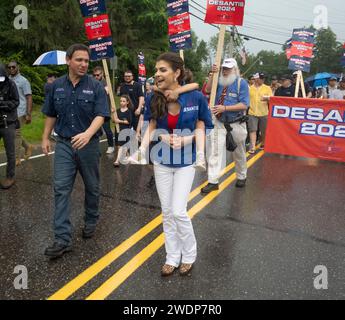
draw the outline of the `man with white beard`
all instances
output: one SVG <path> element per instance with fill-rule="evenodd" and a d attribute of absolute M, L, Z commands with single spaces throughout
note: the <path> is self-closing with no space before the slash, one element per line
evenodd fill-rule
<path fill-rule="evenodd" d="M 202 193 L 206 194 L 212 191 L 220 189 L 218 185 L 221 171 L 225 166 L 225 160 L 223 156 L 226 149 L 226 139 L 227 131 L 224 124 L 231 126 L 232 130 L 231 132 L 237 147 L 232 153 L 235 164 L 237 180 L 236 187 L 241 188 L 245 187 L 247 176 L 246 149 L 245 144 L 247 133 L 245 118 L 246 112 L 250 105 L 249 90 L 247 82 L 241 78 L 236 59 L 228 58 L 223 62 L 216 95 L 215 106 L 211 109 L 213 116 L 214 128 L 208 138 L 208 148 L 207 152 L 208 158 L 208 185 L 202 189 Z M 205 90 L 209 94 L 212 89 L 212 75 Z M 213 66 L 213 73 L 217 72 L 217 66 Z"/>

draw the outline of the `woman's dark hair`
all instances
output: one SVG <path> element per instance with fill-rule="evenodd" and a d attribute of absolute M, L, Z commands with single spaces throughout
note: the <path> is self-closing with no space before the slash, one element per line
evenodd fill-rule
<path fill-rule="evenodd" d="M 90 49 L 86 45 L 80 44 L 73 44 L 67 49 L 66 56 L 70 59 L 72 59 L 73 55 L 75 51 L 83 51 L 87 52 L 89 57 L 90 57 Z"/>
<path fill-rule="evenodd" d="M 163 61 L 167 62 L 170 65 L 174 72 L 175 72 L 178 70 L 180 70 L 180 75 L 177 80 L 181 86 L 183 83 L 184 78 L 185 74 L 184 62 L 182 58 L 177 54 L 172 52 L 162 53 L 157 59 L 156 62 Z"/>
<path fill-rule="evenodd" d="M 120 96 L 120 100 L 121 98 L 125 98 L 128 104 L 128 108 L 133 111 L 134 111 L 134 107 L 132 102 L 129 96 L 129 95 L 124 94 Z"/>
<path fill-rule="evenodd" d="M 168 112 L 167 100 L 164 94 L 159 91 L 155 91 L 151 101 L 150 109 L 152 118 L 156 120 L 162 118 L 166 116 Z M 182 58 L 178 54 L 170 52 L 161 54 L 157 59 L 156 62 L 163 61 L 167 62 L 171 67 L 174 72 L 180 69 L 180 74 L 177 80 L 181 86 L 184 80 L 185 73 L 184 68 L 184 62 Z"/>
<path fill-rule="evenodd" d="M 155 91 L 152 97 L 150 106 L 151 114 L 152 118 L 155 120 L 162 118 L 166 116 L 168 112 L 168 105 L 167 100 L 164 94 L 160 91 Z"/>

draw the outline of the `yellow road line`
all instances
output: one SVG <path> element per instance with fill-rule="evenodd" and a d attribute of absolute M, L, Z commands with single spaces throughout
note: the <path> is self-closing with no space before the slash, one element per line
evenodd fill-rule
<path fill-rule="evenodd" d="M 90 295 L 85 300 L 101 300 L 106 298 L 113 292 L 131 275 L 145 262 L 157 251 L 163 246 L 164 242 L 164 234 L 162 233 L 146 247 L 140 252 L 118 271 L 112 276 Z M 236 180 L 236 175 L 235 173 L 230 176 L 219 186 L 219 190 L 208 194 L 188 211 L 189 216 L 192 218 L 210 203 L 233 182 Z M 247 162 L 248 168 L 252 166 L 256 162 L 264 155 L 264 151 L 261 151 Z"/>
<path fill-rule="evenodd" d="M 68 298 L 113 262 L 147 235 L 162 223 L 162 214 L 161 214 L 155 218 L 150 222 L 143 227 L 130 237 L 97 261 L 69 282 L 63 287 L 56 292 L 47 299 L 50 300 L 63 300 Z M 206 186 L 208 182 L 207 181 L 192 191 L 189 196 L 189 202 L 201 193 L 201 189 Z M 225 175 L 234 168 L 235 164 L 236 163 L 232 162 L 221 172 L 221 176 Z M 251 154 L 247 153 L 246 156 L 247 157 Z M 258 145 L 257 148 L 258 149 L 260 145 Z"/>

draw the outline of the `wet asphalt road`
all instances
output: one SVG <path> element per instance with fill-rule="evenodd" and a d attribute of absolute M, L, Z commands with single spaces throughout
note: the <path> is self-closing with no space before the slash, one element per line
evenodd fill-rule
<path fill-rule="evenodd" d="M 344 195 L 345 175 L 344 164 L 283 157 L 265 154 L 255 162 L 249 170 L 248 186 L 243 190 L 236 189 L 231 179 L 233 170 L 226 174 L 221 180 L 231 182 L 227 188 L 211 201 L 198 194 L 190 203 L 188 208 L 204 203 L 205 207 L 196 214 L 193 223 L 198 243 L 198 258 L 191 276 L 182 278 L 177 273 L 167 279 L 160 278 L 160 269 L 164 261 L 164 248 L 160 246 L 151 250 L 147 246 L 163 232 L 160 224 L 92 278 L 84 285 L 73 290 L 68 299 L 85 299 L 124 266 L 125 280 L 118 285 L 112 284 L 113 288 L 103 297 L 107 299 L 227 299 L 345 299 L 345 212 Z M 72 220 L 74 227 L 74 250 L 56 261 L 49 261 L 43 254 L 45 248 L 53 239 L 51 225 L 53 212 L 52 167 L 52 157 L 35 159 L 23 163 L 17 172 L 17 184 L 9 191 L 0 191 L 0 299 L 47 299 L 102 257 L 121 244 L 161 213 L 155 187 L 148 186 L 153 172 L 148 166 L 128 166 L 115 170 L 112 166 L 112 159 L 103 154 L 101 162 L 102 191 L 101 204 L 101 216 L 95 238 L 83 241 L 81 234 L 83 223 L 83 184 L 78 176 L 72 198 Z M 318 290 L 314 289 L 314 267 L 324 265 L 328 271 L 328 290 Z M 13 283 L 15 278 L 14 267 L 24 265 L 28 271 L 28 290 L 15 290 Z M 206 174 L 198 173 L 195 179 L 193 189 L 206 181 Z M 0 166 L 0 176 L 4 176 L 5 168 Z M 132 265 L 126 264 L 136 256 Z M 144 262 L 138 258 L 144 256 Z M 106 146 L 102 144 L 103 152 Z"/>

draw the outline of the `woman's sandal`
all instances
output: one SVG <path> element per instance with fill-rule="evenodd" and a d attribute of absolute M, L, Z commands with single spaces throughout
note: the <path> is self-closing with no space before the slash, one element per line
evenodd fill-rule
<path fill-rule="evenodd" d="M 182 263 L 180 266 L 179 270 L 179 274 L 182 276 L 185 276 L 189 275 L 189 274 L 193 267 L 193 264 L 188 264 Z"/>
<path fill-rule="evenodd" d="M 250 149 L 249 152 L 249 154 L 255 154 L 255 149 Z"/>
<path fill-rule="evenodd" d="M 162 277 L 166 277 L 172 275 L 174 272 L 176 268 L 176 267 L 166 264 L 162 267 L 161 271 L 161 275 Z"/>

